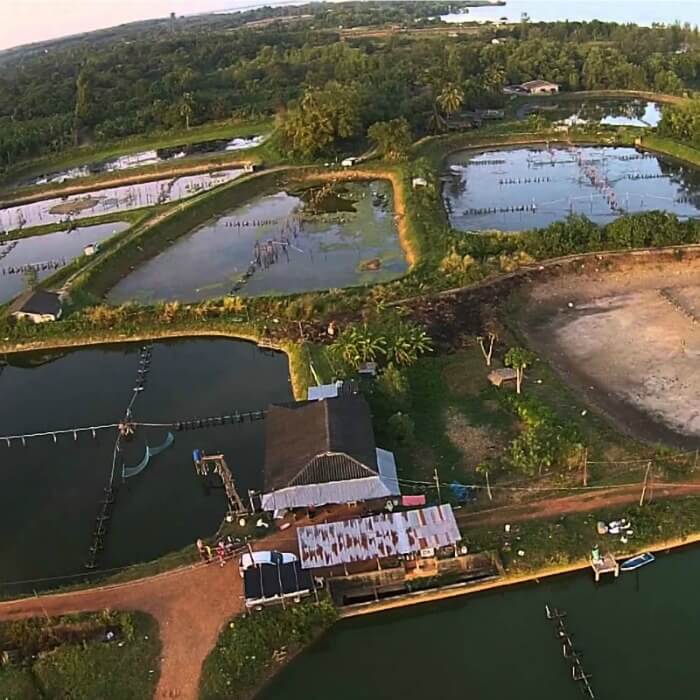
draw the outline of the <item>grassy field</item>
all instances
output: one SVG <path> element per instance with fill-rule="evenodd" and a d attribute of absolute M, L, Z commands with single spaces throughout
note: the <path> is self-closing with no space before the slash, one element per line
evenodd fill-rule
<path fill-rule="evenodd" d="M 0 623 L 0 649 L 16 651 L 16 658 L 12 665 L 0 667 L 0 697 L 15 700 L 37 700 L 47 698 L 79 700 L 151 700 L 158 680 L 160 645 L 157 626 L 153 619 L 141 613 L 113 613 L 103 612 L 59 617 Z M 105 634 L 111 630 L 117 635 L 113 641 L 105 642 Z"/>
<path fill-rule="evenodd" d="M 533 573 L 552 567 L 569 565 L 588 558 L 593 547 L 597 545 L 604 551 L 613 553 L 618 557 L 624 557 L 647 547 L 653 549 L 658 543 L 675 541 L 680 542 L 700 530 L 700 498 L 686 498 L 675 500 L 658 501 L 619 509 L 564 516 L 553 520 L 535 520 L 514 525 L 507 534 L 502 526 L 486 528 L 461 527 L 470 551 L 498 551 L 508 574 L 522 574 Z M 633 535 L 626 544 L 621 542 L 619 536 L 599 535 L 596 528 L 597 521 L 608 521 L 626 517 L 632 523 Z M 525 552 L 521 557 L 519 550 Z"/>
<path fill-rule="evenodd" d="M 337 614 L 331 602 L 324 599 L 318 604 L 311 602 L 294 605 L 285 609 L 277 607 L 249 614 L 232 620 L 224 629 L 215 647 L 205 662 L 200 685 L 200 700 L 240 700 L 251 697 L 257 687 L 273 673 L 284 661 L 316 638 L 335 621 Z"/>
<path fill-rule="evenodd" d="M 639 139 L 642 148 L 666 155 L 694 166 L 700 166 L 700 150 L 688 145 L 680 143 L 671 139 L 655 135 L 645 135 Z"/>

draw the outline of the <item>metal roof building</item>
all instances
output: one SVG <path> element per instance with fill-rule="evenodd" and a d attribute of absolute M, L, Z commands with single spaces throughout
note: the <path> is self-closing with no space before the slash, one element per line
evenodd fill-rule
<path fill-rule="evenodd" d="M 453 545 L 462 538 L 450 504 L 396 513 L 387 513 L 368 517 L 303 527 L 297 530 L 301 566 L 305 569 L 328 567 L 415 553 L 425 549 L 436 548 Z"/>
<path fill-rule="evenodd" d="M 335 398 L 270 406 L 267 415 L 262 509 L 270 511 L 280 509 L 301 508 L 386 498 L 400 494 L 394 457 L 392 453 L 376 447 L 369 408 L 364 398 L 358 395 L 346 395 Z"/>
<path fill-rule="evenodd" d="M 287 598 L 300 598 L 308 595 L 315 589 L 311 576 L 308 571 L 302 570 L 297 560 L 293 562 L 272 564 L 261 564 L 247 568 L 244 573 L 244 594 L 247 607 L 278 603 Z"/>

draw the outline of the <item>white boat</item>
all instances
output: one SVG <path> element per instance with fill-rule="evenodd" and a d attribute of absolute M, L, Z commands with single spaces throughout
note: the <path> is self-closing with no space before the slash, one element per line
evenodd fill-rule
<path fill-rule="evenodd" d="M 642 567 L 655 561 L 655 556 L 649 552 L 645 552 L 629 559 L 623 562 L 620 567 L 620 571 L 632 571 Z"/>

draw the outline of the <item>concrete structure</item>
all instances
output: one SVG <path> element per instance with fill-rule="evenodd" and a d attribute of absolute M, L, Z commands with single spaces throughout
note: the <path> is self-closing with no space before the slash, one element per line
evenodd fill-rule
<path fill-rule="evenodd" d="M 19 296 L 10 307 L 10 315 L 19 320 L 27 319 L 35 323 L 43 323 L 58 320 L 62 314 L 61 298 L 58 294 L 39 289 L 35 290 L 30 290 Z"/>

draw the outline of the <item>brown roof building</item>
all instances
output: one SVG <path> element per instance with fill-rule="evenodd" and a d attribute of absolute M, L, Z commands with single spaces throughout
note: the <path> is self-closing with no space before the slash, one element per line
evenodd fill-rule
<path fill-rule="evenodd" d="M 268 510 L 319 506 L 331 503 L 344 503 L 384 498 L 399 495 L 395 461 L 392 453 L 376 447 L 369 407 L 364 398 L 358 395 L 347 395 L 334 398 L 270 406 L 266 420 L 266 447 L 265 451 L 263 509 Z"/>

